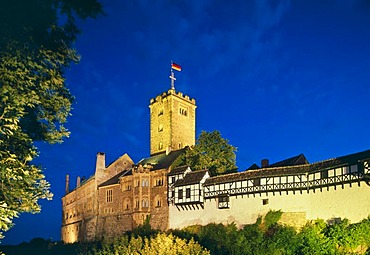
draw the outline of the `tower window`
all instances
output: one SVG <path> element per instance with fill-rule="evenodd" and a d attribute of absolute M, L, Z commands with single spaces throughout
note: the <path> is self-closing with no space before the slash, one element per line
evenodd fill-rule
<path fill-rule="evenodd" d="M 163 130 L 163 125 L 161 124 L 159 124 L 158 128 L 158 132 L 164 131 Z"/>
<path fill-rule="evenodd" d="M 164 149 L 163 148 L 163 144 L 164 143 L 160 142 L 158 148 L 160 150 Z"/>
<path fill-rule="evenodd" d="M 187 108 L 183 107 L 180 107 L 179 109 L 179 113 L 184 116 L 187 116 L 188 115 L 188 111 Z"/>
<path fill-rule="evenodd" d="M 163 115 L 163 108 L 159 108 L 158 112 L 158 116 Z"/>

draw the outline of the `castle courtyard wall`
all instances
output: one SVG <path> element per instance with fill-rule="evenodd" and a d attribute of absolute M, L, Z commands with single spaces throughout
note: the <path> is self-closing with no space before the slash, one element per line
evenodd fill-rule
<path fill-rule="evenodd" d="M 357 183 L 353 184 L 347 184 L 334 187 L 312 190 L 308 194 L 307 191 L 301 193 L 296 191 L 282 192 L 254 194 L 248 196 L 246 195 L 230 196 L 230 205 L 228 209 L 218 209 L 218 202 L 217 198 L 207 199 L 204 204 L 204 208 L 200 207 L 180 206 L 170 205 L 169 211 L 170 223 L 169 227 L 173 229 L 180 229 L 187 226 L 196 224 L 203 225 L 211 223 L 224 223 L 222 224 L 235 223 L 239 228 L 245 224 L 251 224 L 255 223 L 258 217 L 263 215 L 272 210 L 280 210 L 284 213 L 280 222 L 298 227 L 303 225 L 308 220 L 325 219 L 323 220 L 342 219 L 347 218 L 353 223 L 358 222 L 370 215 L 370 187 L 363 182 L 359 187 Z"/>

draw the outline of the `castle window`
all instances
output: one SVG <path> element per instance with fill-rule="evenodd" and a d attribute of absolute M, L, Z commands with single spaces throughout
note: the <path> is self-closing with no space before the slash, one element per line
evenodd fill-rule
<path fill-rule="evenodd" d="M 156 178 L 156 186 L 163 186 L 163 179 L 162 178 L 158 178 L 157 180 Z"/>
<path fill-rule="evenodd" d="M 262 205 L 268 205 L 269 201 L 268 199 L 262 199 Z"/>
<path fill-rule="evenodd" d="M 327 178 L 328 178 L 328 170 L 325 170 L 321 172 L 321 177 L 322 179 Z"/>
<path fill-rule="evenodd" d="M 225 196 L 225 195 L 223 196 L 219 196 L 218 199 L 218 209 L 226 209 L 230 208 L 229 205 L 229 196 Z"/>
<path fill-rule="evenodd" d="M 259 178 L 253 180 L 253 185 L 256 186 L 260 186 L 261 184 L 261 182 Z"/>
<path fill-rule="evenodd" d="M 136 208 L 138 209 L 140 204 L 139 200 L 136 200 L 135 207 Z"/>
<path fill-rule="evenodd" d="M 155 201 L 156 201 L 155 204 L 156 202 L 155 206 L 158 207 L 156 208 L 161 207 L 161 198 L 159 197 L 157 197 Z"/>
<path fill-rule="evenodd" d="M 161 124 L 159 124 L 158 128 L 158 132 L 164 131 L 163 130 L 163 125 Z"/>
<path fill-rule="evenodd" d="M 180 107 L 179 109 L 179 113 L 184 116 L 187 116 L 188 115 L 188 111 L 186 107 Z"/>
<path fill-rule="evenodd" d="M 126 198 L 124 206 L 124 210 L 129 210 L 130 208 L 130 201 L 131 200 L 127 199 Z"/>
<path fill-rule="evenodd" d="M 142 202 L 142 207 L 144 208 L 148 208 L 149 207 L 149 203 L 148 199 L 143 199 Z"/>
<path fill-rule="evenodd" d="M 191 191 L 190 188 L 186 188 L 186 198 L 190 198 Z"/>
<path fill-rule="evenodd" d="M 112 189 L 108 189 L 107 191 L 106 189 L 106 202 L 109 203 L 113 201 L 113 191 Z"/>
<path fill-rule="evenodd" d="M 178 191 L 178 199 L 183 199 L 183 191 L 184 190 L 180 189 Z"/>
<path fill-rule="evenodd" d="M 163 115 L 163 108 L 159 108 L 158 111 L 158 116 Z"/>
<path fill-rule="evenodd" d="M 180 150 L 182 148 L 182 144 L 183 143 L 179 142 L 178 147 Z"/>
<path fill-rule="evenodd" d="M 160 150 L 164 149 L 163 148 L 163 144 L 164 143 L 160 142 L 158 148 Z"/>
<path fill-rule="evenodd" d="M 131 186 L 132 185 L 128 184 L 126 186 L 126 191 L 130 191 L 131 190 Z"/>
<path fill-rule="evenodd" d="M 143 179 L 142 182 L 142 187 L 148 187 L 149 185 L 149 181 L 147 179 Z"/>

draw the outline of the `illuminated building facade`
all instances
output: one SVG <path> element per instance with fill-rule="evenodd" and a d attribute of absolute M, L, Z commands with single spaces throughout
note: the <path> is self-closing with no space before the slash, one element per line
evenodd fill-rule
<path fill-rule="evenodd" d="M 370 150 L 310 164 L 302 154 L 270 165 L 268 160 L 263 160 L 260 167 L 255 164 L 243 172 L 211 177 L 207 170 L 194 171 L 186 166 L 178 166 L 178 159 L 188 145 L 195 145 L 195 101 L 172 88 L 167 92 L 163 93 L 150 101 L 150 157 L 143 159 L 135 164 L 127 153 L 106 167 L 104 153 L 98 153 L 94 175 L 86 180 L 78 179 L 76 188 L 70 191 L 68 175 L 66 183 L 66 194 L 62 199 L 63 218 L 61 232 L 62 240 L 67 243 L 91 240 L 117 236 L 142 224 L 148 219 L 151 226 L 156 229 L 165 230 L 171 228 L 180 228 L 196 224 L 204 225 L 210 223 L 235 223 L 238 227 L 255 222 L 258 217 L 265 214 L 270 210 L 281 210 L 283 214 L 280 222 L 298 227 L 303 225 L 306 221 L 315 219 L 334 220 L 347 218 L 352 222 L 357 222 L 367 217 L 370 213 Z"/>

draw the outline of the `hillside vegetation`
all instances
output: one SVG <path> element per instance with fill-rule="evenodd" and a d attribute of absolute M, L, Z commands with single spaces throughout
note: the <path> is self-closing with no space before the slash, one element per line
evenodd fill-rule
<path fill-rule="evenodd" d="M 60 242 L 53 242 L 38 238 L 33 239 L 30 243 L 23 243 L 17 246 L 2 246 L 1 250 L 8 255 L 23 254 L 52 255 L 106 255 L 141 254 L 219 254 L 246 255 L 251 254 L 256 255 L 261 254 L 329 254 L 337 255 L 346 254 L 370 254 L 370 217 L 358 223 L 352 224 L 347 220 L 336 221 L 330 224 L 320 220 L 309 222 L 299 231 L 289 226 L 277 224 L 282 212 L 271 211 L 263 218 L 258 219 L 255 224 L 246 225 L 241 229 L 237 229 L 235 224 L 224 225 L 220 224 L 209 224 L 205 226 L 194 225 L 181 230 L 172 230 L 165 233 L 152 230 L 147 223 L 130 233 L 125 233 L 120 237 L 113 240 L 104 240 L 100 242 L 95 242 L 68 244 L 64 244 Z"/>

